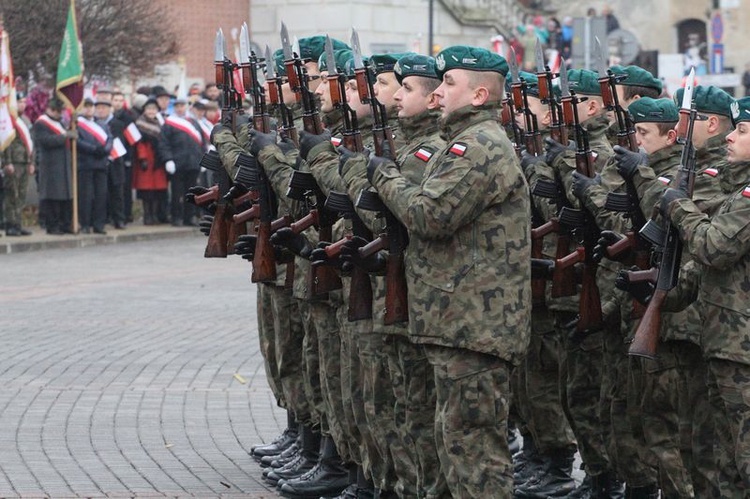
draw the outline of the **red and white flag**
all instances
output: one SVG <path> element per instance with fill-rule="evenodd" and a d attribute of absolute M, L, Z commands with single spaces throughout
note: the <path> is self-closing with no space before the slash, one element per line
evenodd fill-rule
<path fill-rule="evenodd" d="M 124 145 L 120 139 L 117 136 L 113 141 L 113 145 L 112 149 L 110 153 L 110 159 L 114 161 L 115 160 L 125 155 L 127 151 Z"/>
<path fill-rule="evenodd" d="M 138 129 L 135 123 L 130 123 L 124 131 L 124 136 L 129 145 L 133 146 L 142 139 L 142 135 Z"/>

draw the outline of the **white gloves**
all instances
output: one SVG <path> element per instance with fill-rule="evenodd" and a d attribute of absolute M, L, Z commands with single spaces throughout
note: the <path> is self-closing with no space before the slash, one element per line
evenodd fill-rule
<path fill-rule="evenodd" d="M 170 160 L 165 163 L 165 168 L 167 173 L 171 175 L 172 174 L 174 174 L 176 170 L 176 166 L 174 162 Z"/>

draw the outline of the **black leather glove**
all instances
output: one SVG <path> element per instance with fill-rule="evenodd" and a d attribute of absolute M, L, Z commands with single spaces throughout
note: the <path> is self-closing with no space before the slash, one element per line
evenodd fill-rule
<path fill-rule="evenodd" d="M 288 154 L 288 153 L 297 149 L 297 146 L 289 137 L 285 136 L 279 141 L 278 146 L 284 155 Z"/>
<path fill-rule="evenodd" d="M 370 183 L 372 183 L 375 172 L 380 166 L 388 163 L 393 161 L 388 157 L 371 155 L 369 159 L 367 165 L 367 178 Z"/>
<path fill-rule="evenodd" d="M 348 160 L 356 156 L 356 153 L 342 145 L 341 145 L 336 148 L 340 155 L 339 160 L 338 169 L 339 175 L 343 176 L 344 172 L 344 166 Z"/>
<path fill-rule="evenodd" d="M 237 240 L 234 246 L 234 253 L 241 256 L 244 259 L 251 261 L 253 260 L 257 239 L 257 235 L 253 234 L 248 234 L 244 235 L 240 235 Z"/>
<path fill-rule="evenodd" d="M 555 264 L 554 260 L 531 258 L 531 275 L 532 279 L 538 279 L 551 280 L 554 270 Z"/>
<path fill-rule="evenodd" d="M 303 258 L 308 259 L 313 249 L 306 237 L 301 234 L 295 234 L 290 227 L 284 227 L 275 232 L 271 237 L 271 243 L 275 245 L 280 246 Z"/>
<path fill-rule="evenodd" d="M 668 220 L 669 218 L 669 207 L 672 202 L 678 199 L 688 198 L 687 192 L 681 188 L 668 188 L 663 194 L 660 202 L 659 209 L 660 212 L 663 217 Z"/>
<path fill-rule="evenodd" d="M 581 200 L 585 199 L 586 191 L 592 186 L 601 185 L 601 177 L 598 173 L 592 178 L 575 171 L 572 175 L 573 180 L 572 185 L 572 191 L 575 196 Z"/>
<path fill-rule="evenodd" d="M 211 227 L 214 221 L 214 217 L 210 215 L 203 215 L 198 223 L 200 232 L 204 234 L 207 238 L 209 236 Z"/>
<path fill-rule="evenodd" d="M 616 168 L 619 174 L 626 180 L 632 179 L 639 165 L 648 165 L 648 155 L 642 152 L 633 152 L 619 145 L 615 145 L 614 148 L 616 164 Z"/>
<path fill-rule="evenodd" d="M 240 183 L 235 183 L 228 191 L 223 197 L 224 201 L 230 202 L 248 192 L 249 189 Z"/>
<path fill-rule="evenodd" d="M 531 155 L 525 148 L 522 152 L 520 163 L 523 171 L 528 178 L 529 173 L 529 169 L 533 168 L 536 164 L 545 162 L 545 156 L 542 155 L 538 156 Z"/>
<path fill-rule="evenodd" d="M 204 194 L 210 190 L 206 187 L 200 186 L 194 186 L 189 188 L 184 198 L 185 202 L 196 205 L 195 197 Z"/>
<path fill-rule="evenodd" d="M 270 145 L 276 144 L 276 133 L 271 133 L 267 134 L 251 128 L 248 133 L 250 138 L 249 152 L 252 156 L 257 157 L 261 150 Z"/>
<path fill-rule="evenodd" d="M 597 264 L 604 258 L 610 258 L 607 254 L 607 249 L 625 237 L 613 231 L 607 230 L 603 230 L 600 234 L 600 236 L 593 250 L 592 258 Z M 610 259 L 617 261 L 623 261 L 631 254 L 631 250 L 629 249 Z"/>
<path fill-rule="evenodd" d="M 576 145 L 574 141 L 569 141 L 567 145 L 564 145 L 559 143 L 550 137 L 545 138 L 545 149 L 546 147 L 545 161 L 548 165 L 552 165 L 555 159 L 561 154 L 568 150 L 572 151 L 576 151 Z"/>
<path fill-rule="evenodd" d="M 310 152 L 314 147 L 323 142 L 331 140 L 331 134 L 329 130 L 325 130 L 320 134 L 313 134 L 302 130 L 300 133 L 300 156 L 306 161 Z"/>
<path fill-rule="evenodd" d="M 212 129 L 211 133 L 210 134 L 210 142 L 215 146 L 217 145 L 216 144 L 214 140 L 217 133 L 221 132 L 222 131 L 231 131 L 228 127 L 221 123 L 217 123 Z"/>
<path fill-rule="evenodd" d="M 141 159 L 139 162 L 140 169 L 143 171 L 144 171 L 148 170 L 148 165 L 149 167 L 148 161 L 145 159 Z"/>
<path fill-rule="evenodd" d="M 322 241 L 318 243 L 317 248 L 312 251 L 310 257 L 313 266 L 326 265 L 341 269 L 342 267 L 342 262 L 339 257 L 331 258 L 326 254 L 325 249 L 326 247 L 331 245 L 333 243 Z"/>
<path fill-rule="evenodd" d="M 385 271 L 387 261 L 382 252 L 378 252 L 365 258 L 361 257 L 358 250 L 369 242 L 363 238 L 358 236 L 354 236 L 341 247 L 340 258 L 345 264 L 358 267 L 369 273 L 380 274 Z"/>
<path fill-rule="evenodd" d="M 628 276 L 629 271 L 624 269 L 619 271 L 615 283 L 616 288 L 627 292 L 642 305 L 647 305 L 653 295 L 655 287 L 653 283 L 647 281 L 631 282 Z M 638 267 L 633 266 L 630 270 L 635 271 L 639 270 Z"/>

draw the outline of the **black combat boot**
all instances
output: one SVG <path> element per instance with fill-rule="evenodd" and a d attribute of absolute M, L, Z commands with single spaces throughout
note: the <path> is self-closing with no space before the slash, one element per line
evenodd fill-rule
<path fill-rule="evenodd" d="M 598 499 L 625 499 L 625 488 L 622 482 L 620 482 L 612 471 L 608 471 L 599 475 L 592 477 L 594 493 L 591 498 Z"/>
<path fill-rule="evenodd" d="M 302 446 L 301 439 L 301 431 L 295 443 L 286 449 L 280 454 L 276 455 L 264 456 L 260 461 L 260 465 L 264 468 L 264 476 L 267 471 L 280 468 L 296 458 L 300 451 Z"/>
<path fill-rule="evenodd" d="M 569 499 L 589 499 L 594 497 L 593 480 L 590 474 L 586 474 L 581 484 L 571 493 L 566 497 Z"/>
<path fill-rule="evenodd" d="M 364 470 L 362 466 L 357 466 L 357 490 L 356 499 L 374 499 L 375 491 L 374 483 L 366 478 Z"/>
<path fill-rule="evenodd" d="M 288 421 L 287 427 L 281 435 L 280 435 L 269 444 L 254 446 L 251 449 L 251 454 L 256 460 L 260 460 L 264 456 L 281 454 L 285 449 L 294 444 L 298 436 L 298 428 L 291 411 L 287 411 Z"/>
<path fill-rule="evenodd" d="M 542 457 L 538 452 L 530 433 L 524 437 L 524 442 L 522 451 L 514 456 L 514 483 L 515 487 L 519 487 L 527 481 L 533 476 L 543 470 L 545 463 Z"/>
<path fill-rule="evenodd" d="M 289 480 L 300 477 L 314 468 L 319 459 L 319 452 L 321 444 L 321 435 L 319 431 L 313 430 L 311 426 L 302 426 L 301 446 L 300 450 L 295 458 L 280 468 L 270 470 L 264 477 L 269 482 L 278 485 L 280 480 Z"/>
<path fill-rule="evenodd" d="M 358 488 L 357 479 L 357 472 L 358 468 L 355 464 L 350 464 L 348 468 L 349 480 L 349 485 L 338 495 L 331 499 L 357 499 L 357 486 Z"/>
<path fill-rule="evenodd" d="M 515 489 L 515 497 L 527 499 L 554 497 L 566 497 L 576 489 L 576 484 L 571 475 L 574 458 L 575 448 L 561 449 L 543 454 L 545 465 L 541 470 Z"/>
<path fill-rule="evenodd" d="M 323 496 L 328 497 L 340 494 L 349 484 L 349 474 L 337 451 L 334 441 L 329 435 L 322 438 L 320 459 L 313 469 L 298 478 L 287 481 L 280 487 L 281 494 L 285 497 L 300 499 L 317 499 Z"/>
<path fill-rule="evenodd" d="M 625 493 L 625 499 L 659 499 L 659 490 L 656 484 L 646 486 L 638 487 L 634 487 L 626 486 Z"/>

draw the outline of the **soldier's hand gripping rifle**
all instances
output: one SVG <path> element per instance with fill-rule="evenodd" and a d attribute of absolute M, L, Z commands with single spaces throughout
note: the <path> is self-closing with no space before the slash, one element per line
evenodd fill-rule
<path fill-rule="evenodd" d="M 572 207 L 564 191 L 563 184 L 558 172 L 555 172 L 556 178 L 552 181 L 539 180 L 534 187 L 533 195 L 553 200 L 557 207 L 557 215 L 538 227 L 532 229 L 532 241 L 541 239 L 549 233 L 557 233 L 557 241 L 555 259 L 559 260 L 568 255 L 571 242 L 571 228 L 560 224 L 559 215 L 563 209 Z M 548 106 L 551 120 L 550 127 L 550 135 L 553 140 L 564 145 L 568 143 L 568 130 L 562 119 L 562 109 L 553 92 L 552 80 L 556 77 L 545 64 L 541 44 L 537 38 L 536 47 L 536 59 L 539 95 L 540 100 Z M 577 293 L 576 276 L 572 266 L 564 269 L 556 268 L 552 276 L 551 297 L 556 298 L 575 295 Z"/>
<path fill-rule="evenodd" d="M 655 222 L 653 217 L 641 232 L 659 248 L 661 253 L 657 268 L 654 293 L 638 326 L 629 350 L 630 355 L 655 358 L 661 324 L 661 311 L 668 292 L 677 285 L 681 264 L 683 244 L 677 227 L 668 220 L 667 228 L 661 241 L 651 239 L 656 231 L 649 233 L 648 225 Z M 699 118 L 692 102 L 695 74 L 692 69 L 687 80 L 680 112 L 680 120 L 677 126 L 678 137 L 685 137 L 679 170 L 676 180 L 677 185 L 687 193 L 688 197 L 692 197 L 693 187 L 696 173 L 695 152 L 692 142 L 694 124 Z M 629 282 L 635 282 L 631 273 Z"/>
<path fill-rule="evenodd" d="M 385 106 L 378 101 L 374 93 L 374 75 L 370 68 L 369 61 L 363 61 L 357 30 L 352 30 L 351 43 L 354 61 L 354 72 L 360 101 L 364 104 L 369 104 L 372 110 L 373 122 L 372 130 L 374 143 L 375 156 L 384 156 L 387 152 L 389 159 L 395 159 L 396 149 L 393 140 L 393 134 L 387 122 L 388 120 Z"/>
<path fill-rule="evenodd" d="M 328 259 L 338 258 L 342 246 L 354 236 L 361 237 L 368 241 L 372 238 L 372 234 L 357 214 L 351 200 L 347 194 L 331 191 L 326 201 L 326 210 L 339 213 L 352 227 L 346 230 L 349 234 L 339 241 L 325 247 L 325 252 Z M 356 266 L 351 271 L 351 280 L 348 303 L 348 320 L 352 322 L 372 318 L 372 308 L 373 298 L 370 277 L 366 270 Z"/>
<path fill-rule="evenodd" d="M 388 250 L 386 265 L 386 287 L 384 325 L 408 322 L 408 306 L 404 259 L 404 251 L 408 244 L 408 234 L 406 229 L 385 205 L 376 192 L 369 190 L 362 190 L 355 205 L 360 209 L 377 212 L 385 219 L 385 232 L 380 234 L 371 242 L 359 249 L 360 258 L 368 258 L 382 250 Z"/>
<path fill-rule="evenodd" d="M 600 232 L 592 215 L 586 209 L 576 210 L 565 206 L 560 214 L 560 223 L 573 227 L 579 240 L 579 245 L 574 252 L 555 262 L 555 272 L 571 267 L 577 263 L 583 263 L 579 309 L 579 315 L 576 331 L 581 334 L 600 329 L 603 323 L 599 289 L 596 280 L 597 264 L 593 257 L 593 251 L 598 241 Z M 580 123 L 578 115 L 577 104 L 585 100 L 570 92 L 566 68 L 563 60 L 561 67 L 560 84 L 562 93 L 561 97 L 563 121 L 574 133 L 576 145 L 576 172 L 591 178 L 596 175 L 593 165 L 595 158 L 589 146 L 587 132 Z"/>
<path fill-rule="evenodd" d="M 290 179 L 289 187 L 290 191 L 304 192 L 310 203 L 311 208 L 307 215 L 293 223 L 290 226 L 294 234 L 300 234 L 308 228 L 313 226 L 317 227 L 320 241 L 332 241 L 332 229 L 337 217 L 325 208 L 326 197 L 310 172 L 294 171 Z M 308 298 L 324 295 L 328 292 L 342 288 L 341 280 L 334 268 L 326 265 L 312 266 L 308 278 Z"/>

